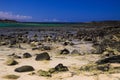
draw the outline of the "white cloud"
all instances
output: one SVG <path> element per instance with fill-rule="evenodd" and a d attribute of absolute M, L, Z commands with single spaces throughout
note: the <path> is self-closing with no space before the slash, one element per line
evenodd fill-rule
<path fill-rule="evenodd" d="M 27 16 L 16 14 L 11 13 L 13 12 L 8 12 L 0 11 L 0 18 L 3 19 L 12 19 L 19 20 L 32 19 L 32 17 L 31 16 Z"/>
<path fill-rule="evenodd" d="M 49 22 L 57 22 L 61 21 L 55 18 L 51 19 L 45 19 L 42 21 Z"/>

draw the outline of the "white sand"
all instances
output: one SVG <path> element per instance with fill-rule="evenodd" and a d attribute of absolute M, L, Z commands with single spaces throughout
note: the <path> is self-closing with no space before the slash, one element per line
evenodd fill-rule
<path fill-rule="evenodd" d="M 69 49 L 71 51 L 75 49 L 76 49 L 84 53 L 86 53 L 92 50 L 93 49 L 91 45 L 92 44 L 85 45 L 87 44 L 80 44 L 73 47 L 68 46 L 64 47 L 63 46 L 58 44 L 56 45 L 51 45 L 53 46 L 53 50 L 49 51 L 47 51 L 51 57 L 51 60 L 49 61 L 35 61 L 35 54 L 37 54 L 42 52 L 44 51 L 36 50 L 32 51 L 30 46 L 26 44 L 22 44 L 23 47 L 27 49 L 25 50 L 14 48 L 11 49 L 6 47 L 0 47 L 0 80 L 8 80 L 1 77 L 5 76 L 3 75 L 13 74 L 18 75 L 21 77 L 16 80 L 120 80 L 120 74 L 113 74 L 108 76 L 107 74 L 102 74 L 96 77 L 97 76 L 88 76 L 81 73 L 79 73 L 79 69 L 81 66 L 86 64 L 92 61 L 95 61 L 99 59 L 99 57 L 100 56 L 91 54 L 87 55 L 81 55 L 77 56 L 69 55 L 57 55 L 57 52 L 62 49 L 65 48 Z M 18 73 L 13 70 L 16 68 L 25 65 L 29 65 L 34 67 L 35 71 L 35 72 L 41 69 L 46 71 L 54 67 L 59 64 L 60 63 L 61 63 L 66 66 L 68 66 L 69 70 L 68 72 L 62 72 L 54 74 L 51 75 L 53 76 L 49 78 L 35 75 L 27 75 L 32 72 L 28 72 Z M 17 53 L 15 54 L 21 55 L 26 52 L 28 52 L 32 54 L 33 56 L 32 58 L 24 59 L 15 59 L 20 63 L 14 66 L 8 66 L 4 64 L 8 54 Z"/>

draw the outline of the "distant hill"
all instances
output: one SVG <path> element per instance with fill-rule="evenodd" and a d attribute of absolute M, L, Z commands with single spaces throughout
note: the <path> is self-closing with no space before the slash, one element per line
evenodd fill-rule
<path fill-rule="evenodd" d="M 115 21 L 110 20 L 106 21 L 93 21 L 88 23 L 88 24 L 97 25 L 120 25 L 120 21 Z"/>
<path fill-rule="evenodd" d="M 4 19 L 5 20 L 1 19 L 0 18 L 0 22 L 10 23 L 14 23 L 13 22 L 15 23 L 19 21 L 14 20 Z"/>

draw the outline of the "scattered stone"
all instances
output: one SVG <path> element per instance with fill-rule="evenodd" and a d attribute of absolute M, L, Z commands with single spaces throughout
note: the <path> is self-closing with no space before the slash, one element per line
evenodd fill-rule
<path fill-rule="evenodd" d="M 19 76 L 12 74 L 11 75 L 7 75 L 3 76 L 3 78 L 8 79 L 17 79 L 21 76 Z"/>
<path fill-rule="evenodd" d="M 101 70 L 99 71 L 108 71 L 110 69 L 110 65 L 108 64 L 96 65 L 98 64 L 92 63 L 90 64 L 85 65 L 80 68 L 81 71 L 87 71 L 92 72 Z"/>
<path fill-rule="evenodd" d="M 70 43 L 66 41 L 66 42 L 63 43 L 64 46 L 66 46 Z"/>
<path fill-rule="evenodd" d="M 31 49 L 33 50 L 38 50 L 40 48 L 35 47 L 33 48 Z"/>
<path fill-rule="evenodd" d="M 35 75 L 37 73 L 34 72 L 32 72 L 27 75 Z"/>
<path fill-rule="evenodd" d="M 10 66 L 18 64 L 19 63 L 12 58 L 8 58 L 8 60 L 6 62 L 7 65 Z"/>
<path fill-rule="evenodd" d="M 40 70 L 36 73 L 40 76 L 49 77 L 51 77 L 51 73 L 47 71 L 41 70 Z"/>
<path fill-rule="evenodd" d="M 29 58 L 33 56 L 29 53 L 24 53 L 23 56 L 23 58 Z"/>
<path fill-rule="evenodd" d="M 21 59 L 21 56 L 15 55 L 12 57 L 16 59 Z"/>
<path fill-rule="evenodd" d="M 72 51 L 71 54 L 80 54 L 78 50 L 77 51 L 76 49 Z"/>
<path fill-rule="evenodd" d="M 55 67 L 55 71 L 61 72 L 62 71 L 68 71 L 68 69 L 65 65 L 64 67 L 63 64 L 59 63 L 61 64 L 59 64 Z"/>
<path fill-rule="evenodd" d="M 106 47 L 105 46 L 101 44 L 96 44 L 98 45 L 93 45 L 93 46 L 95 49 L 93 54 L 101 54 L 105 51 Z"/>
<path fill-rule="evenodd" d="M 104 58 L 115 56 L 115 53 L 112 51 L 105 51 L 104 53 L 103 51 L 102 57 L 106 57 Z"/>
<path fill-rule="evenodd" d="M 80 68 L 81 71 L 91 71 L 96 70 L 97 66 L 96 68 L 97 64 L 91 63 L 86 65 L 85 65 L 81 67 Z"/>
<path fill-rule="evenodd" d="M 4 46 L 2 45 L 7 45 L 9 43 L 5 42 L 0 42 L 0 45 Z"/>
<path fill-rule="evenodd" d="M 71 52 L 67 49 L 62 49 L 64 50 L 61 50 L 60 54 L 69 54 Z"/>
<path fill-rule="evenodd" d="M 44 53 L 38 54 L 37 55 L 35 59 L 37 61 L 46 60 L 50 60 L 50 57 L 48 53 L 46 52 L 42 52 Z"/>
<path fill-rule="evenodd" d="M 21 59 L 21 56 L 19 56 L 14 53 L 9 55 L 7 55 L 15 59 Z"/>
<path fill-rule="evenodd" d="M 117 56 L 114 56 L 102 59 L 97 61 L 96 63 L 99 64 L 112 63 L 120 63 L 120 55 L 115 55 Z"/>
<path fill-rule="evenodd" d="M 105 71 L 109 71 L 110 67 L 110 64 L 106 64 L 102 65 L 98 65 L 97 68 L 98 70 Z"/>
<path fill-rule="evenodd" d="M 43 45 L 42 50 L 51 50 L 51 47 L 49 46 L 44 46 Z"/>
<path fill-rule="evenodd" d="M 50 74 L 51 73 L 54 73 L 56 71 L 55 68 L 53 68 L 49 69 Z"/>
<path fill-rule="evenodd" d="M 25 72 L 34 71 L 34 68 L 31 66 L 22 66 L 17 68 L 16 67 L 15 72 Z"/>

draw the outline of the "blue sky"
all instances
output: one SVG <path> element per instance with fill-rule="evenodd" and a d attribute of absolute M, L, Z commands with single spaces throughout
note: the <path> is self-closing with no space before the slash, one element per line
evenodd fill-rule
<path fill-rule="evenodd" d="M 47 21 L 54 22 L 78 22 L 93 21 L 110 20 L 120 20 L 120 0 L 0 0 L 0 18 L 6 19 L 4 18 L 13 19 L 14 19 L 22 21 L 35 21 L 49 22 Z"/>

